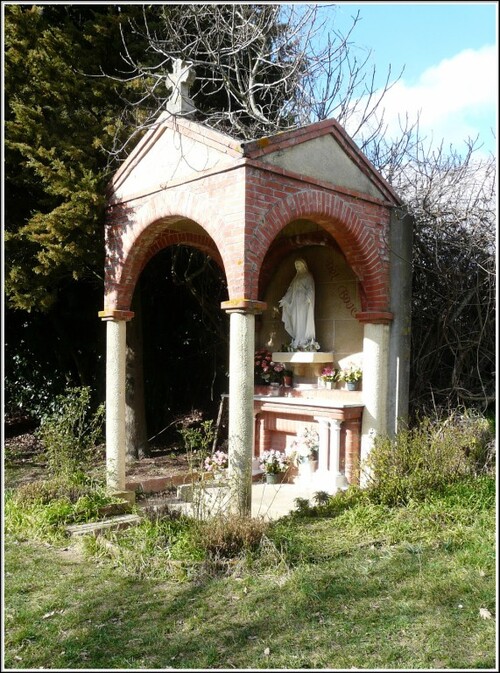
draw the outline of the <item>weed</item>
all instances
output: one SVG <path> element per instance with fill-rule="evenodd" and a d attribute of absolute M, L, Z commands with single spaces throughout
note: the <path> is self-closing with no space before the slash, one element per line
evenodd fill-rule
<path fill-rule="evenodd" d="M 78 483 L 71 482 L 64 478 L 58 477 L 43 481 L 37 481 L 20 486 L 14 491 L 8 491 L 5 500 L 5 507 L 8 514 L 6 528 L 13 536 L 55 541 L 65 536 L 65 527 L 70 524 L 100 520 L 103 507 L 117 502 L 116 498 L 108 495 L 103 487 L 90 481 Z"/>
<path fill-rule="evenodd" d="M 188 458 L 189 465 L 192 470 L 196 470 L 201 468 L 206 457 L 208 456 L 213 443 L 215 431 L 212 420 L 207 420 L 201 422 L 198 426 L 182 428 L 179 432 L 182 438 Z"/>
<path fill-rule="evenodd" d="M 235 515 L 221 514 L 207 521 L 200 522 L 198 529 L 196 541 L 200 548 L 204 550 L 210 559 L 233 559 L 245 553 L 257 551 L 269 526 L 264 520 L 242 517 Z"/>
<path fill-rule="evenodd" d="M 312 514 L 312 508 L 310 502 L 307 498 L 298 497 L 294 499 L 296 509 L 295 513 L 300 516 L 307 516 Z"/>
<path fill-rule="evenodd" d="M 382 503 L 394 505 L 404 504 L 413 499 L 423 500 L 430 492 L 442 489 L 447 484 L 469 475 L 476 475 L 491 471 L 494 463 L 493 439 L 490 426 L 484 418 L 470 411 L 450 413 L 447 417 L 425 418 L 414 428 L 400 430 L 394 438 L 380 436 L 375 438 L 375 443 L 363 467 L 368 484 L 368 489 L 371 498 Z"/>
<path fill-rule="evenodd" d="M 38 433 L 43 445 L 49 471 L 54 475 L 62 475 L 73 481 L 75 476 L 86 472 L 96 456 L 96 445 L 101 437 L 104 418 L 104 405 L 100 405 L 95 412 L 91 412 L 91 390 L 87 387 L 69 389 L 66 394 L 58 397 L 56 410 L 42 419 L 42 423 Z"/>

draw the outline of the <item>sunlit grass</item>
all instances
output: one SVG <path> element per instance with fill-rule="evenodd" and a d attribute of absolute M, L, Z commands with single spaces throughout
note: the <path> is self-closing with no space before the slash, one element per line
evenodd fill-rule
<path fill-rule="evenodd" d="M 12 533 L 6 541 L 5 608 L 5 666 L 9 668 L 153 669 L 157 668 L 364 669 L 495 668 L 495 482 L 491 477 L 456 484 L 422 502 L 396 508 L 360 501 L 332 517 L 285 518 L 268 529 L 259 552 L 247 553 L 222 567 L 209 564 L 189 526 L 175 521 L 156 528 L 151 522 L 112 540 L 111 553 L 84 559 L 74 557 L 74 550 L 16 539 Z M 88 545 L 88 550 L 97 553 L 97 546 Z"/>

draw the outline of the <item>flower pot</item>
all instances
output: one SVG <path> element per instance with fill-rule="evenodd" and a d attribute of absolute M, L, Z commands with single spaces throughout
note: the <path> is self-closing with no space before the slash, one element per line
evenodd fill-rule
<path fill-rule="evenodd" d="M 357 382 L 346 382 L 346 384 L 347 390 L 351 391 L 355 391 L 357 388 Z"/>
<path fill-rule="evenodd" d="M 279 396 L 280 392 L 280 387 L 279 383 L 271 383 L 270 386 L 270 395 L 273 396 Z"/>
<path fill-rule="evenodd" d="M 276 473 L 266 473 L 265 475 L 266 483 L 269 484 L 275 484 L 279 483 L 280 479 L 280 474 Z"/>
<path fill-rule="evenodd" d="M 330 390 L 333 389 L 334 383 L 331 381 L 326 381 L 325 384 L 325 388 Z"/>

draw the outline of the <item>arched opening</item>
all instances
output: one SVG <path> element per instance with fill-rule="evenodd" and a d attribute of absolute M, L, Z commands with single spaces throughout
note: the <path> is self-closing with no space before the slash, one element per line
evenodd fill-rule
<path fill-rule="evenodd" d="M 133 306 L 141 306 L 140 314 L 133 319 L 141 319 L 143 351 L 143 373 L 146 420 L 148 439 L 158 436 L 156 444 L 164 444 L 177 433 L 174 425 L 171 432 L 162 432 L 177 417 L 199 409 L 207 419 L 216 415 L 222 393 L 227 391 L 227 343 L 228 337 L 227 316 L 220 308 L 221 301 L 227 298 L 226 280 L 223 271 L 209 256 L 193 247 L 184 245 L 171 245 L 149 259 L 142 271 L 134 293 Z M 149 448 L 155 445 L 154 440 Z"/>
<path fill-rule="evenodd" d="M 279 302 L 295 274 L 294 260 L 300 257 L 304 258 L 314 278 L 316 294 L 315 311 L 316 337 L 322 351 L 334 352 L 338 360 L 362 350 L 363 327 L 356 318 L 356 313 L 361 310 L 361 284 L 336 241 L 319 225 L 310 220 L 302 219 L 289 223 L 274 240 L 263 263 L 260 281 L 260 293 L 268 308 L 259 319 L 256 343 L 273 351 L 285 350 L 291 338 L 284 329 Z"/>

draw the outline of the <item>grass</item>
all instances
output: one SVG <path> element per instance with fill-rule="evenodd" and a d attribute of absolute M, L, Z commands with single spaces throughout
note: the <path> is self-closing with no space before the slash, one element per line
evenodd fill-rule
<path fill-rule="evenodd" d="M 182 566 L 193 571 L 158 576 L 160 563 L 153 563 L 159 542 L 150 522 L 144 523 L 142 548 L 138 544 L 140 531 L 124 533 L 110 557 L 78 558 L 73 547 L 30 541 L 12 533 L 5 542 L 5 616 L 4 667 L 14 669 L 40 668 L 61 669 L 247 669 L 495 669 L 496 568 L 495 559 L 495 481 L 491 476 L 460 481 L 420 502 L 411 502 L 405 507 L 389 507 L 360 498 L 326 518 L 328 506 L 314 510 L 315 516 L 290 516 L 267 529 L 268 545 L 275 555 L 253 554 L 231 565 L 231 572 L 217 573 L 193 557 Z M 190 556 L 189 540 L 176 537 L 177 562 Z M 126 545 L 136 549 L 134 566 L 127 562 Z M 484 620 L 479 610 L 487 610 L 493 618 Z M 165 568 L 173 554 L 164 558 Z"/>

